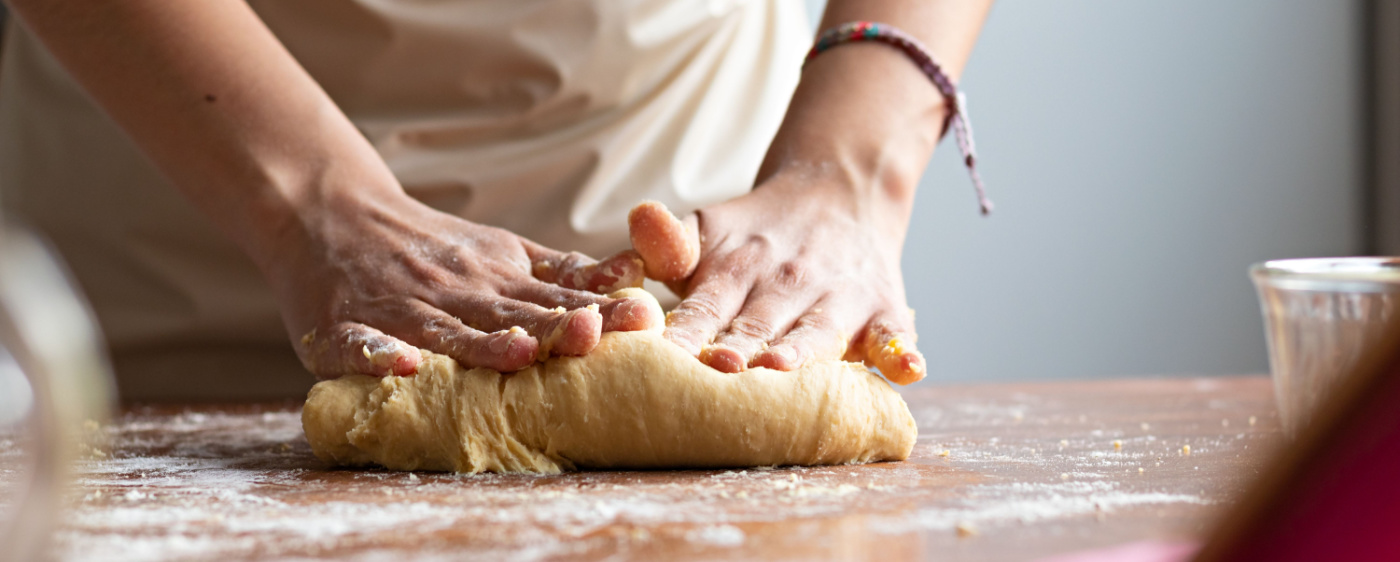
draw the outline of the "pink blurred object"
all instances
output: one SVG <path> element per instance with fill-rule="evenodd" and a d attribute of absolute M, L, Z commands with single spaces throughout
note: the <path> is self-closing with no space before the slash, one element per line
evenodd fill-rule
<path fill-rule="evenodd" d="M 1141 541 L 1100 549 L 1063 554 L 1036 560 L 1039 562 L 1182 562 L 1191 559 L 1201 547 L 1199 543 L 1191 542 Z"/>

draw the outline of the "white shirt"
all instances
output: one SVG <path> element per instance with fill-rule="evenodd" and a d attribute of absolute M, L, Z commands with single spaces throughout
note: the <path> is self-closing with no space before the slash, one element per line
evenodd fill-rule
<path fill-rule="evenodd" d="M 655 199 L 681 214 L 746 193 L 786 107 L 810 39 L 802 4 L 794 0 L 494 0 L 439 2 L 384 0 L 255 0 L 249 3 L 378 150 L 410 194 L 432 206 L 476 222 L 503 227 L 550 247 L 601 256 L 627 247 L 625 213 L 640 200 Z M 203 396 L 202 388 L 226 397 L 295 394 L 311 377 L 287 378 L 298 369 L 272 297 L 253 266 L 175 191 L 28 33 L 11 24 L 0 65 L 0 204 L 50 236 L 88 296 L 111 346 L 125 398 Z M 255 373 L 276 372 L 266 383 L 243 380 Z"/>

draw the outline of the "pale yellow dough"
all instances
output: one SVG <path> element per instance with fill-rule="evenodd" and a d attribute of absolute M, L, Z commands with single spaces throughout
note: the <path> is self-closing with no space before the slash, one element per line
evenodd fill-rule
<path fill-rule="evenodd" d="M 555 473 L 578 468 L 679 468 L 841 464 L 906 459 L 910 453 L 918 430 L 902 398 L 882 379 L 858 364 L 835 361 L 816 362 L 791 373 L 758 368 L 735 374 L 722 373 L 705 366 L 656 332 L 606 333 L 596 349 L 585 357 L 554 358 L 510 375 L 487 369 L 465 370 L 448 357 L 424 352 L 424 362 L 415 376 L 378 378 L 353 376 L 318 383 L 311 391 L 303 412 L 304 430 L 316 456 L 341 465 L 377 465 L 400 470 Z"/>

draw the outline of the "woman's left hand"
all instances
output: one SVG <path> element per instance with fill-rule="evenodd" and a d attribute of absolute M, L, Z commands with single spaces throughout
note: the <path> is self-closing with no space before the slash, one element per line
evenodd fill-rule
<path fill-rule="evenodd" d="M 878 368 L 889 381 L 905 385 L 924 378 L 927 363 L 915 347 L 914 313 L 907 306 L 899 263 L 916 187 L 947 122 L 948 101 L 909 56 L 886 45 L 855 43 L 828 50 L 804 65 L 800 81 L 749 194 L 702 210 L 680 221 L 657 203 L 642 203 L 628 217 L 633 246 L 643 257 L 648 277 L 664 281 L 685 300 L 667 318 L 666 337 L 716 369 L 732 373 L 752 366 L 791 371 L 812 360 L 845 358 Z M 953 81 L 960 75 L 992 0 L 829 0 L 819 28 L 825 29 L 856 20 L 893 22 L 921 40 Z"/>
<path fill-rule="evenodd" d="M 876 206 L 859 204 L 854 192 L 819 172 L 787 171 L 772 175 L 747 195 L 704 209 L 679 221 L 661 203 L 645 202 L 631 211 L 629 222 L 633 244 L 645 261 L 648 276 L 666 283 L 684 299 L 667 317 L 665 336 L 710 366 L 726 373 L 753 367 L 793 370 L 812 360 L 843 358 L 876 367 L 892 382 L 905 385 L 924 378 L 925 360 L 915 347 L 913 312 L 907 305 L 899 263 L 906 218 L 883 216 Z"/>

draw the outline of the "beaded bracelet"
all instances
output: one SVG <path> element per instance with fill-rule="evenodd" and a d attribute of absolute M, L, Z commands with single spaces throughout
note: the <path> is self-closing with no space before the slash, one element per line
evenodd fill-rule
<path fill-rule="evenodd" d="M 966 97 L 933 59 L 926 49 L 915 38 L 892 26 L 874 22 L 858 21 L 843 24 L 825 31 L 820 34 L 805 59 L 804 66 L 821 53 L 833 47 L 844 43 L 862 41 L 875 41 L 895 47 L 911 59 L 928 77 L 943 96 L 949 106 L 949 122 L 955 131 L 956 139 L 977 194 L 982 214 L 986 215 L 991 212 L 993 205 L 986 195 L 982 180 L 976 168 L 976 156 L 971 125 L 967 114 Z"/>

